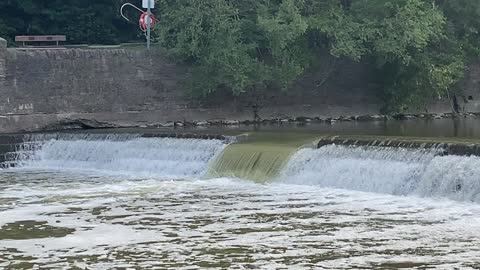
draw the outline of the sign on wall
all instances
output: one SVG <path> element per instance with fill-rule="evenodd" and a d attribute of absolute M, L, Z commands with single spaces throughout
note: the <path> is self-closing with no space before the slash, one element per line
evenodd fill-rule
<path fill-rule="evenodd" d="M 155 5 L 155 0 L 143 0 L 142 3 L 143 8 L 149 8 L 153 9 Z"/>

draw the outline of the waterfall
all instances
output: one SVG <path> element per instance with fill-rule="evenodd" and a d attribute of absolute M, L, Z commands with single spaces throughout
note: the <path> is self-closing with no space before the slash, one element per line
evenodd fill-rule
<path fill-rule="evenodd" d="M 25 136 L 25 142 L 17 146 L 17 151 L 10 153 L 15 167 L 46 170 L 67 170 L 98 171 L 110 173 L 124 173 L 143 177 L 152 175 L 165 179 L 186 179 L 208 177 L 236 177 L 260 182 L 277 181 L 289 184 L 306 185 L 399 195 L 412 195 L 428 197 L 445 197 L 456 200 L 480 202 L 480 157 L 445 155 L 443 149 L 409 149 L 398 147 L 358 146 L 345 146 L 327 145 L 317 149 L 307 148 L 300 149 L 304 139 L 287 143 L 267 143 L 263 138 L 240 143 L 232 144 L 224 140 L 183 139 L 171 138 L 146 138 L 139 134 L 50 134 Z"/>
<path fill-rule="evenodd" d="M 464 156 L 437 156 L 430 162 L 416 188 L 415 193 L 423 196 L 436 197 L 448 197 L 455 200 L 465 200 L 469 201 L 480 202 L 480 158 L 475 156 L 468 157 Z"/>
<path fill-rule="evenodd" d="M 297 149 L 297 147 L 279 145 L 234 144 L 227 147 L 218 157 L 209 171 L 209 177 L 231 177 L 252 180 L 259 182 L 264 182 L 270 180 L 277 175 L 288 159 Z"/>
<path fill-rule="evenodd" d="M 282 171 L 280 177 L 281 181 L 293 184 L 315 185 L 332 188 L 348 189 L 369 192 L 376 192 L 397 195 L 415 195 L 429 197 L 446 197 L 450 199 L 480 202 L 480 158 L 476 157 L 456 156 L 438 156 L 438 150 L 418 149 L 418 150 L 398 148 L 364 147 L 349 147 L 330 145 L 315 149 L 302 149 L 295 154 Z"/>
<path fill-rule="evenodd" d="M 201 177 L 208 168 L 208 164 L 215 156 L 221 152 L 225 145 L 225 141 L 217 140 L 183 139 L 167 138 L 143 138 L 139 135 L 131 134 L 112 134 L 108 135 L 94 134 L 62 134 L 61 136 L 55 135 L 37 135 L 26 139 L 25 143 L 21 144 L 15 154 L 15 162 L 17 167 L 42 169 L 49 169 L 98 170 L 110 172 L 124 172 L 139 175 L 146 175 L 153 174 L 172 179 L 196 177 Z"/>

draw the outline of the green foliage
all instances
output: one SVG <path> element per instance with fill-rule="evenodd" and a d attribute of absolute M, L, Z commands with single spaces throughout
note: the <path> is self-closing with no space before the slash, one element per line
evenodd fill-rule
<path fill-rule="evenodd" d="M 267 88 L 286 89 L 308 69 L 317 66 L 321 52 L 329 51 L 335 57 L 376 63 L 388 111 L 399 111 L 410 106 L 420 106 L 430 98 L 449 97 L 459 91 L 458 82 L 463 78 L 466 67 L 473 58 L 480 56 L 480 1 L 476 0 L 157 0 L 156 14 L 160 22 L 155 33 L 161 46 L 165 48 L 180 61 L 191 67 L 192 79 L 190 83 L 193 94 L 208 95 L 220 89 L 228 89 L 237 95 L 249 91 L 259 92 Z M 140 37 L 137 25 L 124 23 L 118 14 L 118 7 L 127 0 L 1 0 L 0 5 L 0 35 L 11 39 L 17 34 L 67 34 L 70 43 L 92 43 L 103 44 L 135 40 Z"/>
<path fill-rule="evenodd" d="M 443 96 L 457 80 L 458 65 L 457 61 L 449 62 L 443 57 L 435 53 L 437 44 L 443 43 L 446 38 L 445 31 L 446 20 L 441 11 L 435 6 L 421 0 L 360 0 L 353 3 L 352 8 L 345 14 L 351 19 L 347 23 L 353 25 L 345 29 L 354 28 L 342 39 L 336 39 L 333 48 L 335 54 L 336 47 L 350 47 L 361 48 L 361 50 L 343 52 L 343 55 L 357 59 L 367 56 L 376 59 L 380 75 L 382 74 L 386 100 L 389 110 L 397 111 L 410 105 L 419 106 L 432 97 Z"/>
<path fill-rule="evenodd" d="M 112 44 L 135 40 L 139 40 L 138 34 L 139 32 L 136 24 L 129 24 L 122 19 L 119 14 L 119 7 L 126 1 L 120 0 L 71 0 L 67 1 L 59 0 L 2 0 L 0 3 L 0 36 L 7 38 L 12 46 L 15 35 L 47 35 L 58 34 L 67 35 L 68 42 L 74 44 Z"/>
<path fill-rule="evenodd" d="M 451 39 L 455 39 L 465 52 L 470 56 L 478 56 L 480 53 L 480 1 L 468 0 L 442 0 L 437 3 L 442 9 L 448 21 L 448 25 L 447 32 L 451 35 Z"/>
<path fill-rule="evenodd" d="M 407 43 L 410 48 L 403 46 L 397 48 L 396 52 L 403 52 L 379 67 L 385 75 L 385 95 L 389 111 L 399 111 L 410 106 L 419 107 L 425 104 L 425 102 L 434 98 L 448 98 L 462 90 L 457 87 L 458 83 L 464 76 L 466 66 L 472 58 L 478 56 L 479 42 L 476 31 L 472 31 L 472 26 L 479 22 L 470 18 L 475 15 L 468 14 L 475 8 L 467 9 L 455 9 L 457 13 L 453 15 L 446 15 L 453 11 L 451 4 L 457 5 L 458 1 L 445 1 L 441 5 L 426 1 L 422 4 L 428 10 L 416 11 L 411 7 L 421 7 L 422 1 L 417 0 L 415 5 L 405 6 L 410 8 L 403 10 L 412 10 L 414 17 L 407 16 L 400 20 L 398 26 L 389 30 L 396 35 L 394 29 L 401 29 L 402 21 L 407 21 L 402 25 L 409 25 L 403 34 L 398 35 L 394 40 L 400 40 L 397 44 Z M 480 6 L 476 1 L 463 0 L 463 4 L 468 5 Z M 455 19 L 459 19 L 467 23 L 461 26 Z M 415 17 L 420 19 L 417 24 L 412 24 Z M 376 52 L 374 56 L 378 57 L 381 53 Z M 402 51 L 401 47 L 409 49 Z M 415 1 L 409 0 L 407 4 Z M 395 48 L 391 44 L 389 48 Z"/>
<path fill-rule="evenodd" d="M 259 27 L 264 34 L 267 41 L 261 51 L 268 51 L 267 60 L 261 59 L 268 68 L 270 75 L 269 79 L 276 82 L 279 86 L 285 89 L 294 80 L 304 72 L 305 67 L 309 65 L 313 56 L 308 47 L 308 40 L 304 37 L 309 27 L 308 22 L 302 15 L 297 5 L 298 1 L 292 0 L 284 0 L 279 6 L 277 11 L 273 12 L 263 12 L 257 17 Z M 269 6 L 264 6 L 265 10 Z"/>
<path fill-rule="evenodd" d="M 161 46 L 168 48 L 176 56 L 193 65 L 196 79 L 192 85 L 193 89 L 206 94 L 213 92 L 219 86 L 227 87 L 235 92 L 240 92 L 252 86 L 253 80 L 257 76 L 255 59 L 249 56 L 254 52 L 255 47 L 248 43 L 241 40 L 241 20 L 237 11 L 233 6 L 224 0 L 200 1 L 181 0 L 183 1 L 160 1 L 160 5 L 165 12 L 161 14 L 159 24 L 163 27 L 160 27 L 158 33 Z"/>
<path fill-rule="evenodd" d="M 333 56 L 350 58 L 354 60 L 373 59 L 377 64 L 378 73 L 383 83 L 384 97 L 389 109 L 397 111 L 408 106 L 419 106 L 428 99 L 449 96 L 456 91 L 455 85 L 463 76 L 465 68 L 471 58 L 479 54 L 480 1 L 476 0 L 274 0 L 205 0 L 187 1 L 160 0 L 161 18 L 159 33 L 161 45 L 167 48 L 181 60 L 193 66 L 193 89 L 195 93 L 206 95 L 218 89 L 229 89 L 237 94 L 273 86 L 285 89 L 307 69 L 314 66 L 318 51 L 328 49 Z"/>

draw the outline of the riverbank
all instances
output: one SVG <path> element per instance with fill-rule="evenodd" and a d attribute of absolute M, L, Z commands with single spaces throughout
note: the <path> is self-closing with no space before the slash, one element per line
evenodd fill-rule
<path fill-rule="evenodd" d="M 284 116 L 275 118 L 261 119 L 243 119 L 239 120 L 235 119 L 221 119 L 217 118 L 208 120 L 187 120 L 187 119 L 176 121 L 155 121 L 156 114 L 152 112 L 131 112 L 133 113 L 109 114 L 80 114 L 76 115 L 68 114 L 62 114 L 48 115 L 44 114 L 36 115 L 11 115 L 0 117 L 0 133 L 44 132 L 68 130 L 106 129 L 117 128 L 179 128 L 230 127 L 235 128 L 245 126 L 269 126 L 288 125 L 292 124 L 296 125 L 315 124 L 335 124 L 347 122 L 359 123 L 370 122 L 398 122 L 416 120 L 462 119 L 467 119 L 476 120 L 480 119 L 480 113 L 472 113 L 407 114 L 383 115 L 376 114 L 372 115 L 339 116 L 335 117 L 309 117 L 305 116 L 291 117 Z"/>
<path fill-rule="evenodd" d="M 0 94 L 5 97 L 0 103 L 0 133 L 92 128 L 124 128 L 204 126 L 234 126 L 238 125 L 321 122 L 330 123 L 349 121 L 382 121 L 392 119 L 439 119 L 452 117 L 450 100 L 433 100 L 422 109 L 406 115 L 378 115 L 384 105 L 379 91 L 381 87 L 374 71 L 364 64 L 345 60 L 339 61 L 336 72 L 330 73 L 328 65 L 308 72 L 285 91 L 270 89 L 257 93 L 243 93 L 237 96 L 225 91 L 219 91 L 206 98 L 195 98 L 188 94 L 188 68 L 177 64 L 167 57 L 162 50 L 147 51 L 121 48 L 45 50 L 24 51 L 5 47 L 5 43 L 0 43 Z M 477 88 L 478 76 L 477 64 L 473 64 L 463 85 L 463 93 L 457 97 L 458 109 L 463 113 L 458 116 L 476 117 L 480 111 L 480 95 Z M 331 59 L 327 57 L 324 62 L 328 64 Z"/>

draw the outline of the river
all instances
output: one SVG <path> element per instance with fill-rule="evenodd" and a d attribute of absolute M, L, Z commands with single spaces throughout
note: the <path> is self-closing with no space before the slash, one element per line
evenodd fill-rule
<path fill-rule="evenodd" d="M 401 268 L 476 269 L 480 268 L 480 158 L 474 157 L 439 156 L 435 149 L 389 149 L 328 146 L 317 149 L 291 144 L 262 147 L 258 141 L 243 149 L 234 148 L 233 153 L 241 153 L 243 179 L 229 175 L 231 167 L 219 164 L 231 148 L 230 141 L 189 139 L 145 138 L 130 134 L 106 136 L 67 136 L 63 138 L 48 138 L 26 143 L 16 152 L 17 167 L 0 171 L 0 268 L 11 269 L 196 269 L 397 269 Z M 279 162 L 264 162 L 262 166 L 276 166 L 278 170 L 260 181 L 248 180 L 249 170 L 263 162 L 262 156 L 272 158 L 264 152 L 279 148 L 283 159 Z M 302 144 L 311 139 L 300 135 Z M 257 161 L 250 165 L 250 155 Z"/>

